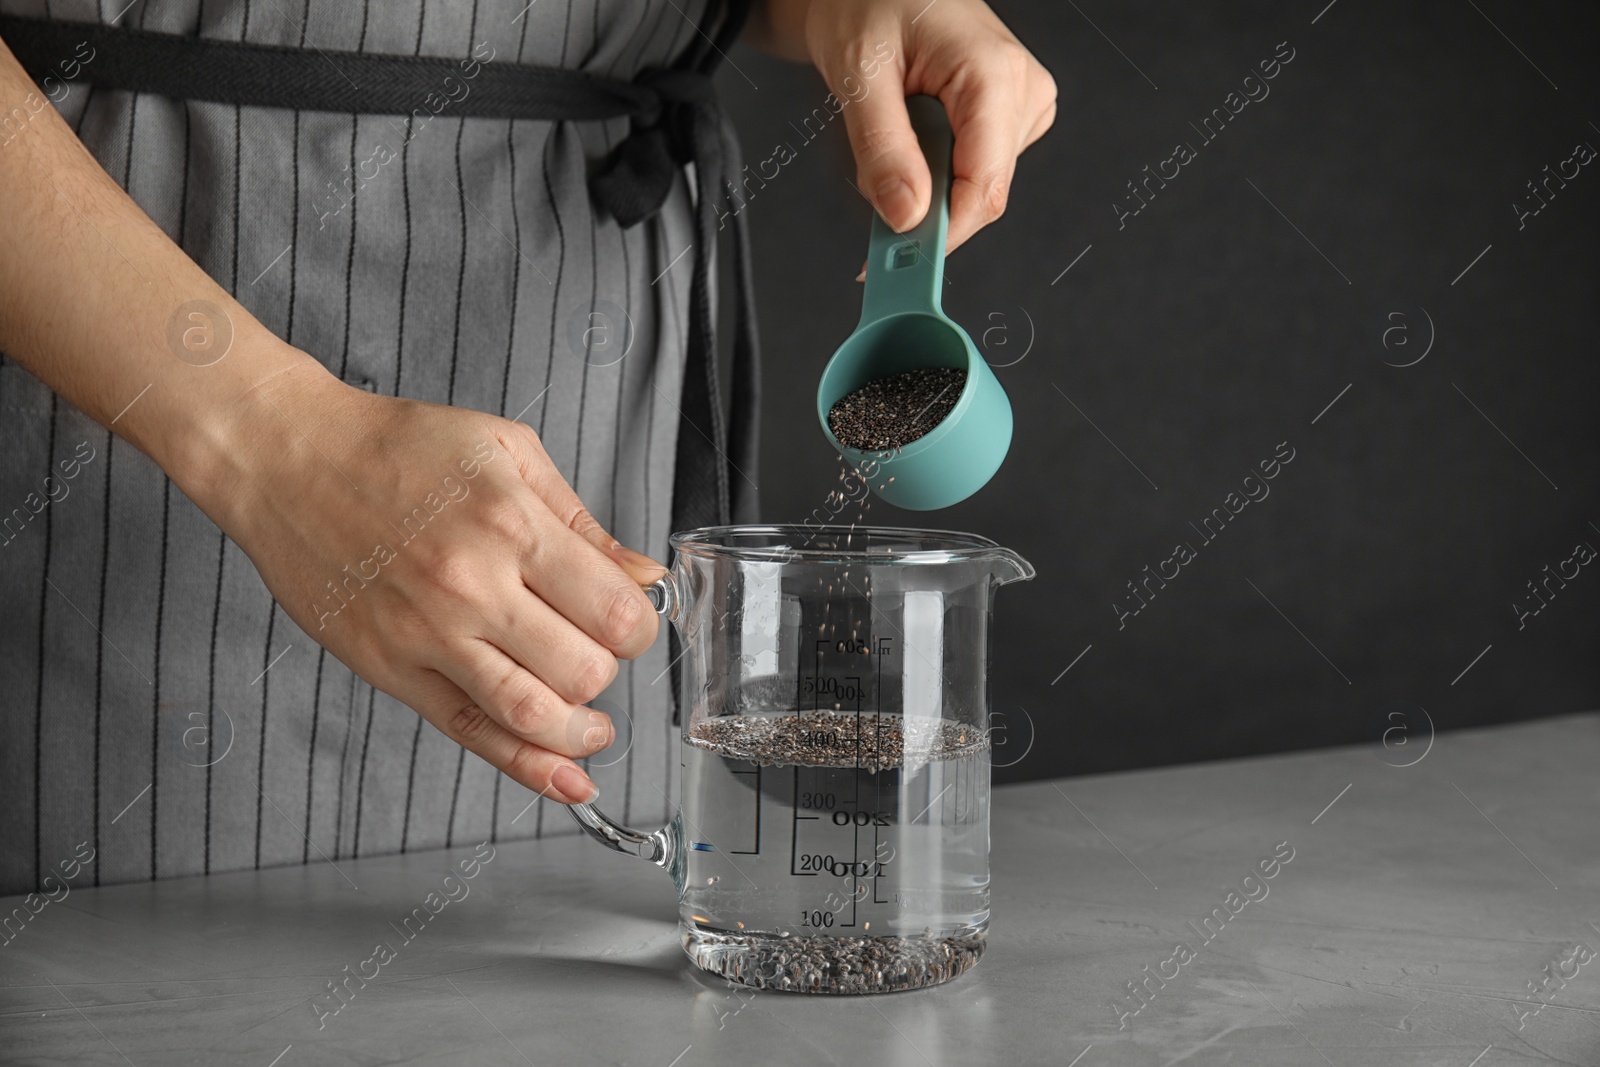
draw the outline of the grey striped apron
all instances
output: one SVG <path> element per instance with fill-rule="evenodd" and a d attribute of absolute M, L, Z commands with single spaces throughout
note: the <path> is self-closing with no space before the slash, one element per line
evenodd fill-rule
<path fill-rule="evenodd" d="M 248 560 L 145 456 L 99 427 L 19 367 L 0 358 L 0 515 L 14 517 L 0 537 L 0 893 L 28 891 L 86 841 L 96 856 L 80 878 L 109 883 L 569 832 L 570 819 L 447 741 L 406 707 L 357 678 L 279 610 Z M 665 558 L 689 330 L 690 246 L 697 237 L 688 185 L 677 175 L 660 212 L 626 230 L 592 205 L 585 179 L 630 132 L 627 119 L 581 122 L 333 114 L 188 101 L 64 82 L 51 96 L 98 160 L 176 242 L 269 328 L 356 386 L 526 420 L 596 517 L 624 543 Z M 190 36 L 312 49 L 451 57 L 580 69 L 627 79 L 701 46 L 713 15 L 708 0 L 382 0 L 108 0 L 0 0 L 0 14 L 119 24 Z M 588 766 L 608 805 L 624 820 L 659 821 L 670 811 L 677 767 L 665 642 L 624 668 L 597 706 L 614 714 L 620 740 Z M 633 335 L 626 359 L 596 359 L 584 339 L 596 316 L 620 311 Z M 379 144 L 404 151 L 377 165 Z M 340 189 L 351 173 L 362 178 L 353 196 Z"/>

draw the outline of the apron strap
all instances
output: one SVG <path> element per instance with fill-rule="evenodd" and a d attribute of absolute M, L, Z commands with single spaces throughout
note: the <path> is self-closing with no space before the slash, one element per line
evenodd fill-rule
<path fill-rule="evenodd" d="M 570 69 L 458 59 L 305 49 L 181 36 L 110 25 L 0 15 L 0 36 L 31 76 L 48 80 L 63 57 L 79 57 L 76 79 L 106 88 L 237 105 L 355 114 L 449 114 L 460 117 L 573 121 L 631 118 L 631 132 L 590 181 L 591 198 L 627 228 L 657 214 L 683 165 L 694 162 L 696 227 L 690 306 L 689 351 L 681 399 L 672 517 L 674 530 L 755 520 L 759 390 L 757 337 L 746 227 L 741 212 L 733 213 L 736 310 L 732 358 L 733 432 L 728 434 L 721 405 L 715 334 L 713 254 L 720 225 L 717 206 L 725 197 L 719 182 L 736 182 L 741 168 L 738 144 L 718 105 L 712 74 L 746 20 L 753 0 L 710 0 L 724 9 L 714 40 L 701 38 L 682 67 L 646 70 L 632 82 Z"/>
<path fill-rule="evenodd" d="M 558 121 L 618 118 L 649 107 L 652 95 L 630 82 L 569 69 L 512 64 L 488 60 L 308 49 L 175 35 L 122 26 L 0 15 L 0 34 L 23 67 L 36 79 L 56 73 L 51 70 L 87 44 L 89 58 L 77 55 L 79 70 L 72 78 L 105 88 L 150 93 L 176 99 L 351 114 L 433 115 L 424 100 L 431 92 L 445 102 L 442 109 L 454 116 Z M 458 99 L 451 94 L 465 83 L 469 91 Z"/>

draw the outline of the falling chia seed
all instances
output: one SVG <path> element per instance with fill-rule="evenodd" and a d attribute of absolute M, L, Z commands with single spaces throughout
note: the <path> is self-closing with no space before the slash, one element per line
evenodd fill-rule
<path fill-rule="evenodd" d="M 871 380 L 838 400 L 829 411 L 829 428 L 842 445 L 864 451 L 888 451 L 902 447 L 920 438 L 935 428 L 952 410 L 964 389 L 967 373 L 964 369 L 938 367 L 918 369 Z"/>

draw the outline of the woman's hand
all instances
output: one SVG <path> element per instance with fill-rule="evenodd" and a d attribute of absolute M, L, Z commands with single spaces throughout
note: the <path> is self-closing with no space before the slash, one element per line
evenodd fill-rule
<path fill-rule="evenodd" d="M 246 400 L 254 443 L 197 491 L 197 501 L 249 556 L 277 600 L 301 628 L 359 675 L 416 710 L 444 734 L 530 789 L 565 803 L 592 800 L 595 786 L 572 760 L 604 749 L 615 737 L 609 717 L 585 707 L 616 677 L 617 657 L 634 658 L 651 647 L 658 618 L 641 586 L 661 576 L 659 565 L 617 544 L 585 509 L 526 425 L 472 411 L 376 395 L 343 384 L 311 363 L 274 377 Z"/>
<path fill-rule="evenodd" d="M 764 44 L 792 58 L 811 60 L 841 102 L 857 167 L 857 186 L 889 224 L 901 232 L 923 220 L 931 198 L 931 177 L 908 118 L 905 97 L 920 94 L 937 95 L 948 111 L 954 132 L 954 171 L 947 249 L 953 250 L 1004 213 L 1017 157 L 1052 125 L 1056 112 L 1056 85 L 1050 75 L 982 0 L 766 0 Z"/>
<path fill-rule="evenodd" d="M 527 426 L 479 413 L 369 394 L 337 380 L 312 358 L 277 339 L 186 256 L 99 166 L 0 41 L 0 114 L 15 104 L 33 112 L 25 131 L 0 152 L 0 349 L 84 412 L 143 450 L 247 553 L 275 597 L 300 627 L 366 680 L 415 709 L 448 736 L 529 788 L 563 802 L 588 800 L 595 788 L 572 759 L 599 751 L 614 738 L 609 718 L 584 707 L 616 676 L 616 658 L 637 656 L 652 644 L 658 620 L 640 586 L 661 576 L 660 566 L 617 545 L 582 506 Z"/>

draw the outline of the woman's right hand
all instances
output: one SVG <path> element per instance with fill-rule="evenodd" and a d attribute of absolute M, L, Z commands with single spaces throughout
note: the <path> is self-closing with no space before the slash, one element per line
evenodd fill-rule
<path fill-rule="evenodd" d="M 249 556 L 278 602 L 302 629 L 367 681 L 413 708 L 441 732 L 528 788 L 564 803 L 591 801 L 596 787 L 572 760 L 604 749 L 615 737 L 609 716 L 586 707 L 617 675 L 617 658 L 634 658 L 652 646 L 659 620 L 641 586 L 662 576 L 660 565 L 620 545 L 592 518 L 527 425 L 469 410 L 366 393 L 305 361 L 261 384 L 247 403 L 251 442 L 191 492 L 203 508 Z"/>

